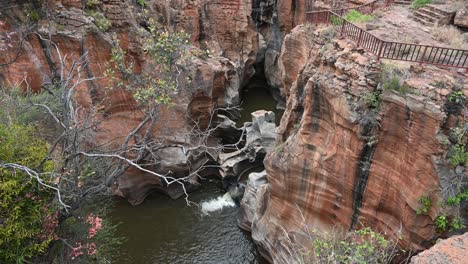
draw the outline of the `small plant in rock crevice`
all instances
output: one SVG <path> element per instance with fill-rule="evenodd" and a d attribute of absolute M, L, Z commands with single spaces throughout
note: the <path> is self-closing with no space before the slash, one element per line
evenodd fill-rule
<path fill-rule="evenodd" d="M 465 101 L 466 99 L 464 95 L 463 91 L 455 91 L 448 95 L 447 100 L 452 103 L 456 103 L 459 104 Z"/>
<path fill-rule="evenodd" d="M 463 220 L 458 217 L 452 217 L 452 218 L 444 214 L 440 214 L 434 221 L 439 231 L 444 232 L 448 230 L 453 232 L 462 229 L 466 227 L 463 223 Z"/>
<path fill-rule="evenodd" d="M 425 6 L 432 3 L 432 0 L 413 0 L 412 3 L 412 7 L 413 9 L 417 9 Z"/>
<path fill-rule="evenodd" d="M 404 95 L 405 94 L 410 92 L 409 87 L 402 83 L 402 80 L 406 79 L 409 75 L 409 71 L 398 66 L 393 64 L 387 63 L 388 64 L 383 64 L 382 68 L 381 79 L 381 83 L 385 91 L 395 91 L 400 93 Z"/>
<path fill-rule="evenodd" d="M 86 11 L 87 15 L 93 17 L 94 21 L 94 23 L 100 31 L 105 32 L 109 30 L 112 25 L 111 21 L 106 18 L 104 14 L 96 10 L 90 10 Z"/>
<path fill-rule="evenodd" d="M 435 223 L 439 230 L 444 231 L 447 229 L 449 223 L 446 215 L 442 214 L 443 215 L 439 215 L 435 220 Z"/>
<path fill-rule="evenodd" d="M 289 240 L 288 246 L 292 248 L 290 252 L 291 256 L 295 261 L 295 263 L 305 264 L 320 263 L 370 263 L 374 264 L 381 263 L 390 263 L 397 253 L 396 249 L 398 241 L 387 240 L 384 235 L 376 232 L 367 227 L 357 230 L 353 230 L 346 233 L 335 230 L 329 233 L 321 233 L 316 230 L 306 230 L 307 236 L 306 240 L 312 244 L 311 248 L 301 245 L 295 244 L 292 239 Z"/>
<path fill-rule="evenodd" d="M 146 4 L 147 6 L 146 0 L 136 0 L 137 4 L 141 6 L 142 7 L 146 7 Z"/>
<path fill-rule="evenodd" d="M 429 212 L 430 208 L 432 204 L 432 200 L 431 197 L 427 196 L 422 196 L 421 198 L 420 196 L 419 202 L 422 206 L 416 210 L 416 214 L 419 215 L 427 215 Z"/>
<path fill-rule="evenodd" d="M 467 163 L 468 159 L 468 152 L 466 149 L 466 144 L 468 140 L 467 132 L 468 128 L 466 125 L 465 127 L 458 127 L 454 128 L 451 132 L 451 144 L 449 148 L 448 159 L 449 163 L 453 166 L 463 165 Z"/>
<path fill-rule="evenodd" d="M 100 4 L 101 6 L 101 0 L 88 0 L 86 4 L 87 7 L 90 8 L 97 8 Z"/>
<path fill-rule="evenodd" d="M 379 91 L 373 91 L 375 92 L 370 92 L 365 94 L 364 96 L 364 100 L 367 105 L 371 108 L 374 109 L 378 109 L 380 105 L 380 98 L 381 92 Z"/>

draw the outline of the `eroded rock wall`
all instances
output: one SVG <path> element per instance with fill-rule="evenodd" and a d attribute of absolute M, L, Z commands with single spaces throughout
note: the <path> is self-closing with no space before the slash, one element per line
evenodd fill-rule
<path fill-rule="evenodd" d="M 88 59 L 81 73 L 81 78 L 99 78 L 79 86 L 75 92 L 75 100 L 85 116 L 91 113 L 93 121 L 100 124 L 92 130 L 86 142 L 88 146 L 97 146 L 105 143 L 109 149 L 117 149 L 128 134 L 136 128 L 143 118 L 132 95 L 127 90 L 109 89 L 110 81 L 102 75 L 108 67 L 115 38 L 119 40 L 120 45 L 132 59 L 137 72 L 149 66 L 142 48 L 142 39 L 148 19 L 152 19 L 162 26 L 175 30 L 185 30 L 192 35 L 193 45 L 204 51 L 209 50 L 211 55 L 203 59 L 195 59 L 188 65 L 180 82 L 179 92 L 173 96 L 173 106 L 161 106 L 158 110 L 158 120 L 152 130 L 153 137 L 170 145 L 188 146 L 193 143 L 188 134 L 195 122 L 202 126 L 206 126 L 211 117 L 212 108 L 239 105 L 239 92 L 243 83 L 253 75 L 253 62 L 256 58 L 258 42 L 257 30 L 251 17 L 252 5 L 251 0 L 233 1 L 222 0 L 218 1 L 147 1 L 145 10 L 134 1 L 126 0 L 99 0 L 93 10 L 98 10 L 111 23 L 109 30 L 98 29 L 96 18 L 89 11 L 86 1 L 62 0 L 44 2 L 24 1 L 13 4 L 2 1 L 1 32 L 16 32 L 12 41 L 14 45 L 2 52 L 0 74 L 0 81 L 7 86 L 27 86 L 38 92 L 44 84 L 56 81 L 61 68 L 58 54 L 46 39 L 50 37 L 56 45 L 62 57 L 66 56 L 65 73 L 74 61 L 87 52 Z M 159 178 L 130 169 L 117 183 L 114 189 L 116 193 L 126 197 L 134 204 L 141 203 L 151 190 L 158 189 L 174 197 L 182 195 L 181 186 L 168 188 Z M 163 173 L 170 172 L 177 177 L 182 177 L 192 170 L 191 166 L 199 166 L 204 160 L 190 160 L 181 148 L 172 147 L 158 152 L 162 162 L 152 169 Z M 209 144 L 218 145 L 218 140 L 214 137 Z M 186 78 L 193 80 L 188 84 Z M 33 12 L 35 17 L 31 20 Z"/>
<path fill-rule="evenodd" d="M 400 92 L 383 89 L 381 82 L 382 65 L 375 57 L 354 46 L 350 41 L 323 38 L 316 32 L 308 31 L 304 26 L 298 26 L 285 38 L 279 64 L 284 66 L 282 78 L 288 96 L 286 110 L 278 129 L 279 137 L 275 150 L 269 153 L 264 161 L 268 180 L 268 187 L 262 186 L 262 193 L 249 194 L 247 204 L 262 204 L 261 208 L 251 209 L 246 221 L 239 224 L 252 230 L 252 238 L 261 247 L 261 251 L 272 263 L 295 263 L 287 249 L 290 242 L 304 238 L 305 226 L 325 232 L 341 229 L 345 231 L 363 226 L 368 226 L 394 240 L 402 237 L 400 244 L 404 248 L 422 249 L 428 246 L 433 238 L 437 236 L 434 220 L 441 210 L 438 206 L 442 201 L 441 180 L 444 176 L 439 167 L 449 168 L 445 155 L 448 149 L 443 145 L 444 131 L 467 123 L 462 115 L 446 112 L 444 105 L 450 92 L 461 88 L 464 93 L 468 93 L 468 86 L 463 75 L 454 71 L 434 69 L 422 73 L 408 69 L 408 76 L 401 76 L 410 91 Z M 430 197 L 433 205 L 427 214 L 417 214 L 417 209 L 421 207 L 419 200 L 424 196 Z M 378 110 L 371 110 L 365 98 L 376 93 L 380 95 Z M 286 67 L 293 62 L 291 58 L 297 58 L 298 66 Z M 449 83 L 443 88 L 437 87 L 440 81 Z M 253 196 L 257 202 L 251 202 Z"/>

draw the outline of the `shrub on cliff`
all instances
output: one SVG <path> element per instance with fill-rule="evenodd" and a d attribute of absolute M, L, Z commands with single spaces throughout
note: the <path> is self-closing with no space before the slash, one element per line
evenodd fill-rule
<path fill-rule="evenodd" d="M 359 230 L 355 230 L 345 233 L 338 230 L 334 230 L 328 233 L 305 229 L 306 236 L 305 241 L 309 246 L 295 242 L 289 241 L 288 247 L 292 249 L 290 252 L 292 257 L 296 263 L 304 264 L 321 263 L 358 263 L 375 264 L 390 263 L 395 258 L 397 251 L 397 242 L 386 239 L 383 235 L 373 231 L 370 227 L 366 227 Z M 300 241 L 296 239 L 293 241 Z"/>
<path fill-rule="evenodd" d="M 39 180 L 46 182 L 50 180 L 45 177 L 52 168 L 51 162 L 41 162 L 48 151 L 48 144 L 34 136 L 32 127 L 14 124 L 8 126 L 0 124 L 0 165 L 4 165 L 0 169 L 0 263 L 22 263 L 34 256 L 44 253 L 52 240 L 56 237 L 55 228 L 58 222 L 57 213 L 50 204 L 54 196 L 49 189 L 38 183 Z M 5 166 L 13 163 L 20 164 L 45 173 L 40 175 L 40 179 L 34 178 L 34 174 L 30 174 L 22 170 Z"/>

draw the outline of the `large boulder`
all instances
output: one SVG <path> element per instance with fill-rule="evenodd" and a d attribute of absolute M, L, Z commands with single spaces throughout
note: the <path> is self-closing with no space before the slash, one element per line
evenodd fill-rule
<path fill-rule="evenodd" d="M 463 264 L 467 263 L 468 257 L 468 233 L 464 233 L 466 234 L 451 237 L 447 239 L 443 240 L 439 242 L 431 248 L 427 250 L 420 253 L 416 256 L 411 259 L 411 264 Z"/>
<path fill-rule="evenodd" d="M 463 8 L 457 11 L 455 16 L 454 23 L 457 26 L 463 28 L 468 29 L 468 5 L 465 5 Z"/>

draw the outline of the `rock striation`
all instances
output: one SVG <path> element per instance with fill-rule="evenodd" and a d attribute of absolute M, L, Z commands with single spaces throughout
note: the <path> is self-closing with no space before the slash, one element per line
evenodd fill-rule
<path fill-rule="evenodd" d="M 6 1 L 0 1 L 5 10 L 0 21 L 0 37 L 9 32 L 16 32 L 15 47 L 2 51 L 0 77 L 0 82 L 12 86 L 28 86 L 35 91 L 39 91 L 44 83 L 53 82 L 57 77 L 60 62 L 49 42 L 40 36 L 50 36 L 63 55 L 67 54 L 66 68 L 70 68 L 71 62 L 87 52 L 88 60 L 83 72 L 88 78 L 101 77 L 108 65 L 116 38 L 127 54 L 133 58 L 136 71 L 149 67 L 142 49 L 142 36 L 147 29 L 147 20 L 151 19 L 160 25 L 175 30 L 183 30 L 190 33 L 194 48 L 207 53 L 206 58 L 196 59 L 187 67 L 185 75 L 191 82 L 181 82 L 179 94 L 174 95 L 174 106 L 160 108 L 160 119 L 151 131 L 154 138 L 180 147 L 171 147 L 160 151 L 161 163 L 152 168 L 162 173 L 170 171 L 179 177 L 195 169 L 209 159 L 216 160 L 218 154 L 199 155 L 207 158 L 194 159 L 184 153 L 183 148 L 196 144 L 188 135 L 193 128 L 195 121 L 203 127 L 211 120 L 213 109 L 236 106 L 240 103 L 240 90 L 255 73 L 256 63 L 264 61 L 267 49 L 279 55 L 284 35 L 297 24 L 303 21 L 305 1 L 227 0 L 188 0 L 166 1 L 146 0 L 144 8 L 132 0 L 104 0 L 91 2 L 74 0 L 49 0 L 46 13 L 45 4 L 22 1 L 17 5 L 11 5 Z M 108 147 L 114 149 L 122 143 L 122 139 L 142 121 L 144 115 L 137 110 L 133 96 L 124 90 L 108 89 L 109 81 L 104 77 L 77 87 L 74 97 L 82 112 L 91 114 L 98 125 L 86 142 L 87 147 L 112 142 Z M 132 204 L 140 204 L 150 191 L 156 189 L 167 193 L 175 198 L 182 194 L 181 188 L 165 186 L 160 180 L 152 176 L 130 169 L 113 186 L 114 193 L 127 197 Z M 209 140 L 212 146 L 219 144 L 222 136 L 216 136 Z M 27 10 L 36 10 L 38 15 L 31 22 Z M 101 25 L 103 20 L 110 24 L 107 30 Z M 22 27 L 30 22 L 31 27 Z"/>
<path fill-rule="evenodd" d="M 442 142 L 448 136 L 443 132 L 465 123 L 464 115 L 446 110 L 447 95 L 460 88 L 466 93 L 468 87 L 462 74 L 438 69 L 415 70 L 410 68 L 401 75 L 407 91 L 399 92 L 383 88 L 381 76 L 382 66 L 374 57 L 345 40 L 330 39 L 327 32 L 308 32 L 303 28 L 297 27 L 285 39 L 284 49 L 291 43 L 298 47 L 307 47 L 301 42 L 308 41 L 310 49 L 297 49 L 297 58 L 305 55 L 308 59 L 296 60 L 303 64 L 284 68 L 291 71 L 281 76 L 286 83 L 291 83 L 292 76 L 298 73 L 289 90 L 285 114 L 278 129 L 277 147 L 265 157 L 265 162 L 268 184 L 259 188 L 252 183 L 247 187 L 248 193 L 242 202 L 244 215 L 239 225 L 252 232 L 252 238 L 262 248 L 261 253 L 273 263 L 295 263 L 288 252 L 288 242 L 304 235 L 304 225 L 324 231 L 340 228 L 345 230 L 368 226 L 394 240 L 401 237 L 400 246 L 420 250 L 429 246 L 432 239 L 438 235 L 434 221 L 443 208 L 432 206 L 427 214 L 417 214 L 421 196 L 428 196 L 436 206 L 443 200 L 443 185 L 454 171 L 446 162 L 447 149 Z M 371 108 L 366 98 L 378 94 L 379 107 Z M 279 65 L 289 63 L 291 49 L 279 58 Z M 447 84 L 442 88 L 434 84 L 444 79 Z M 262 207 L 252 209 L 255 204 Z"/>

